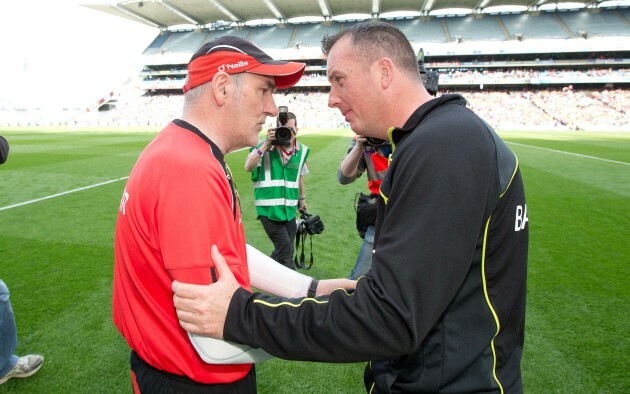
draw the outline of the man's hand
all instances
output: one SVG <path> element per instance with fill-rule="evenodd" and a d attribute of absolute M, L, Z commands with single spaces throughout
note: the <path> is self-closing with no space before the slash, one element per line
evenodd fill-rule
<path fill-rule="evenodd" d="M 219 274 L 219 280 L 213 284 L 207 285 L 199 285 L 187 284 L 176 281 L 172 282 L 172 289 L 174 293 L 173 300 L 179 321 L 183 329 L 190 333 L 206 335 L 223 340 L 223 328 L 231 299 L 235 291 L 240 287 L 224 258 L 219 252 L 217 246 L 213 245 L 211 251 L 211 255 Z"/>
<path fill-rule="evenodd" d="M 267 130 L 266 141 L 265 143 L 269 146 L 271 146 L 273 142 L 276 138 L 275 139 L 275 134 L 276 128 L 271 128 Z"/>
<path fill-rule="evenodd" d="M 356 141 L 356 145 L 358 149 L 363 150 L 367 144 L 367 137 L 361 135 L 357 135 Z"/>
<path fill-rule="evenodd" d="M 356 287 L 356 282 L 357 281 L 343 278 L 333 279 L 320 280 L 316 292 L 316 296 L 324 295 L 328 295 L 336 289 L 342 288 L 348 290 L 354 290 Z"/>

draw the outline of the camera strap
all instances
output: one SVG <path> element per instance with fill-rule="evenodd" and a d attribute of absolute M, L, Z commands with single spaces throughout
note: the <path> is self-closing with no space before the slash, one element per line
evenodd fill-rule
<path fill-rule="evenodd" d="M 313 258 L 312 235 L 308 235 L 306 231 L 298 231 L 296 235 L 294 263 L 297 268 L 308 270 L 312 268 L 314 260 Z M 310 261 L 308 266 L 306 266 L 305 259 L 305 245 L 307 236 L 311 237 L 310 238 Z M 301 250 L 300 255 L 298 260 L 298 251 L 300 248 L 301 243 Z"/>

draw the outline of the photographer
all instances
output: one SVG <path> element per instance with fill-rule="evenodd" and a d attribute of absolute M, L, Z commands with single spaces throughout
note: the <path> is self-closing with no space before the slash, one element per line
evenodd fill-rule
<path fill-rule="evenodd" d="M 369 195 L 360 194 L 356 208 L 357 217 L 356 221 L 358 230 L 363 242 L 356 260 L 355 265 L 350 274 L 349 278 L 355 280 L 369 271 L 371 266 L 374 240 L 374 229 L 376 217 L 376 202 L 382 180 L 388 166 L 388 159 L 392 149 L 389 141 L 380 140 L 357 135 L 351 143 L 346 156 L 341 162 L 338 172 L 338 179 L 341 184 L 350 184 L 367 171 L 367 176 Z"/>
<path fill-rule="evenodd" d="M 295 114 L 288 112 L 286 107 L 278 107 L 279 113 L 277 123 L 277 128 L 269 130 L 264 141 L 251 151 L 246 160 L 245 170 L 252 173 L 256 211 L 265 231 L 274 245 L 274 250 L 270 257 L 289 268 L 295 269 L 295 265 L 292 259 L 293 253 L 293 243 L 297 230 L 296 220 L 297 210 L 306 211 L 307 207 L 305 197 L 303 176 L 309 173 L 306 161 L 310 150 L 307 146 L 297 141 L 296 136 L 298 129 Z"/>

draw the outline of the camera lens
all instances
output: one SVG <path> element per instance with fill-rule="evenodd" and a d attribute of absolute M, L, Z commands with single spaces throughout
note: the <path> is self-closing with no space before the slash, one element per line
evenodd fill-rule
<path fill-rule="evenodd" d="M 275 139 L 274 144 L 279 145 L 289 145 L 291 140 L 292 132 L 293 131 L 289 128 L 284 126 L 281 126 L 276 128 L 275 133 Z"/>

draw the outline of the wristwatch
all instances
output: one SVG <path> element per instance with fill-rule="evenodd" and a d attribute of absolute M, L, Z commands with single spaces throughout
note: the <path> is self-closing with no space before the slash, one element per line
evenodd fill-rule
<path fill-rule="evenodd" d="M 318 286 L 319 280 L 313 278 L 309 286 L 309 288 L 307 292 L 307 297 L 312 298 L 314 298 L 316 295 L 317 288 Z"/>

